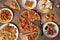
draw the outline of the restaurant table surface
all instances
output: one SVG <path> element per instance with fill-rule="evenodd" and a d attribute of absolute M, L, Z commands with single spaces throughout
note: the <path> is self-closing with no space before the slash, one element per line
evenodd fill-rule
<path fill-rule="evenodd" d="M 54 38 L 48 38 L 45 36 L 44 35 L 39 37 L 38 40 L 60 40 L 60 32 L 59 30 L 59 34 Z M 59 19 L 60 19 L 60 8 L 58 8 L 56 7 L 59 1 L 60 0 L 51 0 L 54 1 L 54 9 L 56 13 L 57 14 Z M 21 11 L 22 13 L 22 10 L 25 10 L 21 7 L 21 10 L 19 11 L 14 10 L 14 17 L 12 21 L 10 21 L 14 23 L 17 24 L 17 14 L 18 16 Z M 21 6 L 20 4 L 20 0 L 17 0 L 20 6 Z M 21 40 L 19 36 L 17 40 Z M 60 27 L 58 28 L 60 29 Z"/>

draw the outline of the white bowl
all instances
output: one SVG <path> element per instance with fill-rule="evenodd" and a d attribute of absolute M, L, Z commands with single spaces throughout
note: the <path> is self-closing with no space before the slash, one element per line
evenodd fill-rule
<path fill-rule="evenodd" d="M 45 12 L 44 11 L 40 9 L 41 5 L 44 5 L 39 3 L 41 2 L 39 2 L 41 0 L 39 0 L 37 5 L 37 10 L 42 13 L 46 13 L 46 14 L 50 12 L 51 11 Z M 50 2 L 52 1 L 48 0 L 47 1 L 45 4 L 49 3 Z M 52 7 L 51 5 L 50 10 L 54 8 Z"/>
<path fill-rule="evenodd" d="M 8 24 L 10 25 L 8 26 L 11 26 L 15 28 L 16 28 L 16 36 L 15 40 L 17 40 L 18 36 L 18 30 L 17 26 L 13 25 L 15 24 L 9 23 L 7 23 L 5 24 L 0 27 L 0 30 Z"/>
<path fill-rule="evenodd" d="M 11 21 L 13 18 L 13 14 L 12 10 L 11 10 L 8 8 L 2 8 L 1 10 L 0 8 L 0 12 L 3 10 L 8 10 L 9 11 L 11 15 L 11 19 L 5 22 L 4 22 L 0 20 L 1 23 L 6 23 L 11 22 Z"/>
<path fill-rule="evenodd" d="M 57 36 L 59 32 L 59 29 L 57 24 L 53 22 L 48 22 L 44 24 L 43 27 L 43 32 L 45 36 L 49 38 L 53 38 Z M 45 29 L 48 24 L 52 24 L 55 25 L 55 29 L 57 32 L 53 35 L 49 35 L 47 34 Z"/>
<path fill-rule="evenodd" d="M 34 3 L 32 7 L 28 7 L 26 6 L 25 5 L 26 0 L 21 0 L 21 4 L 23 8 L 28 9 L 32 9 L 36 7 L 37 3 L 37 1 L 35 0 L 29 0 L 31 1 L 35 2 Z"/>

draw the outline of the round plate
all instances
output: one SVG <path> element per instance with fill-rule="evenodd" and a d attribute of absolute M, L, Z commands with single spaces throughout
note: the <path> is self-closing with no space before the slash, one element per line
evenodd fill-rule
<path fill-rule="evenodd" d="M 3 25 L 0 27 L 0 30 L 5 26 L 8 24 L 10 25 L 8 26 L 11 26 L 15 28 L 16 28 L 16 36 L 15 40 L 17 40 L 18 36 L 18 30 L 17 26 L 13 25 L 15 24 L 10 23 L 7 23 Z"/>
<path fill-rule="evenodd" d="M 40 1 L 39 3 L 40 0 L 38 2 L 37 6 L 37 10 L 42 13 L 47 13 L 42 11 L 44 10 L 40 10 L 39 6 L 40 7 L 42 7 L 40 6 L 44 4 L 40 4 Z M 48 0 L 47 1 L 45 4 L 49 3 L 50 2 L 52 1 Z M 51 9 L 53 9 L 52 5 L 50 8 Z"/>
<path fill-rule="evenodd" d="M 31 1 L 35 2 L 34 3 L 32 7 L 29 7 L 25 6 L 25 4 L 26 0 L 21 0 L 22 3 L 21 4 L 23 8 L 28 9 L 32 9 L 36 7 L 37 1 L 35 0 L 29 0 Z"/>
<path fill-rule="evenodd" d="M 49 38 L 53 38 L 57 36 L 59 31 L 58 25 L 56 23 L 52 22 L 48 22 L 44 24 L 43 27 L 43 31 L 44 35 L 48 37 Z M 49 35 L 47 34 L 45 29 L 48 24 L 52 24 L 55 25 L 55 29 L 57 32 L 53 35 Z"/>
<path fill-rule="evenodd" d="M 17 22 L 18 24 L 17 25 L 18 25 L 20 31 L 24 33 L 29 33 L 29 32 L 32 32 L 38 30 L 38 26 L 33 23 L 31 21 L 34 21 L 34 20 L 40 20 L 40 17 L 38 13 L 32 10 L 25 10 L 25 11 L 23 11 L 22 13 L 18 15 L 18 17 L 17 17 Z M 22 23 L 20 20 L 24 20 Z M 24 25 L 20 24 L 23 23 Z M 35 17 L 35 18 L 32 18 L 32 17 Z M 30 27 L 30 24 L 32 27 Z M 26 18 L 25 20 L 24 18 Z M 22 26 L 24 26 L 22 27 Z M 23 28 L 23 27 L 25 27 Z M 31 13 L 31 14 L 30 14 Z M 26 15 L 25 14 L 26 14 Z M 23 16 L 23 17 L 22 16 Z M 27 17 L 26 17 L 27 16 Z M 21 19 L 22 18 L 22 19 Z M 29 21 L 28 21 L 29 20 Z M 26 24 L 27 23 L 27 24 Z M 29 24 L 28 23 L 29 23 Z M 27 24 L 28 24 L 28 25 Z M 28 26 L 29 26 L 29 27 Z M 34 27 L 35 27 L 35 28 Z M 27 29 L 26 29 L 27 28 Z"/>
<path fill-rule="evenodd" d="M 6 23 L 10 22 L 13 18 L 13 14 L 12 10 L 11 10 L 8 8 L 2 8 L 1 10 L 0 8 L 0 12 L 3 10 L 8 10 L 9 11 L 11 15 L 11 19 L 5 22 L 1 21 L 0 22 L 2 23 Z"/>

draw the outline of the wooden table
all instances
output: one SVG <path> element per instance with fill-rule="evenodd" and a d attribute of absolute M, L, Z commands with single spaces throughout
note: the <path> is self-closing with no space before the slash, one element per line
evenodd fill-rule
<path fill-rule="evenodd" d="M 20 4 L 20 0 L 17 0 L 20 6 L 21 6 L 21 10 L 18 11 L 14 10 L 13 9 L 14 13 L 14 17 L 12 21 L 10 21 L 14 23 L 17 24 L 17 19 L 16 21 L 17 15 L 18 15 L 24 10 L 26 9 L 23 9 L 21 5 Z M 56 5 L 58 4 L 59 0 L 51 0 L 54 1 L 54 9 L 53 9 L 57 15 L 60 20 L 60 8 L 57 8 Z M 60 31 L 58 35 L 58 36 L 54 38 L 48 38 L 44 36 L 44 35 L 39 37 L 38 40 L 60 40 Z M 18 39 L 19 40 L 21 40 L 19 36 Z M 60 28 L 60 27 L 59 26 L 59 28 Z"/>

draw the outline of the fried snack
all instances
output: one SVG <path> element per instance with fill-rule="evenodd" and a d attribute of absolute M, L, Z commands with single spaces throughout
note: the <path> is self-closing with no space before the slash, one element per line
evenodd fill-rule
<path fill-rule="evenodd" d="M 48 24 L 45 29 L 47 34 L 52 35 L 54 35 L 56 33 L 56 29 L 54 27 L 56 26 L 52 24 Z"/>
<path fill-rule="evenodd" d="M 7 25 L 6 25 L 1 29 L 9 32 L 15 32 L 16 29 L 14 27 L 10 26 L 9 25 L 8 23 Z"/>
<path fill-rule="evenodd" d="M 34 2 L 26 0 L 25 5 L 25 6 L 29 7 L 33 7 L 31 6 L 35 3 Z"/>
<path fill-rule="evenodd" d="M 0 36 L 2 40 L 15 40 L 16 36 L 16 35 L 10 32 L 4 30 L 0 30 Z"/>
<path fill-rule="evenodd" d="M 40 5 L 37 7 L 41 10 L 43 10 L 45 7 L 45 5 Z"/>
<path fill-rule="evenodd" d="M 40 0 L 39 3 L 41 5 L 46 3 L 48 1 L 46 0 Z"/>
<path fill-rule="evenodd" d="M 9 21 L 11 19 L 11 15 L 9 11 L 7 10 L 2 10 L 0 14 L 0 20 L 4 22 Z"/>
<path fill-rule="evenodd" d="M 52 6 L 52 2 L 50 2 L 46 4 L 45 8 L 50 8 Z"/>
<path fill-rule="evenodd" d="M 20 10 L 20 8 L 17 2 L 13 1 L 10 2 L 10 6 L 12 9 L 19 10 Z"/>
<path fill-rule="evenodd" d="M 39 0 L 38 4 L 37 9 L 43 13 L 48 13 L 52 10 L 53 2 L 52 2 L 49 0 L 50 1 L 46 0 Z"/>
<path fill-rule="evenodd" d="M 16 29 L 14 27 L 10 26 L 9 25 L 9 24 L 5 25 L 0 31 L 0 36 L 2 39 L 3 40 L 15 40 L 16 36 Z"/>
<path fill-rule="evenodd" d="M 54 14 L 47 14 L 43 17 L 43 21 L 46 22 L 50 22 L 54 20 Z"/>
<path fill-rule="evenodd" d="M 51 11 L 49 8 L 45 8 L 44 7 L 43 12 L 48 13 Z"/>
<path fill-rule="evenodd" d="M 40 20 L 40 16 L 38 15 L 39 14 L 32 10 L 27 10 L 23 12 L 18 16 L 18 21 L 17 19 L 19 29 L 22 31 L 27 32 L 32 32 L 38 29 L 38 26 L 31 22 L 29 21 L 34 20 Z"/>

